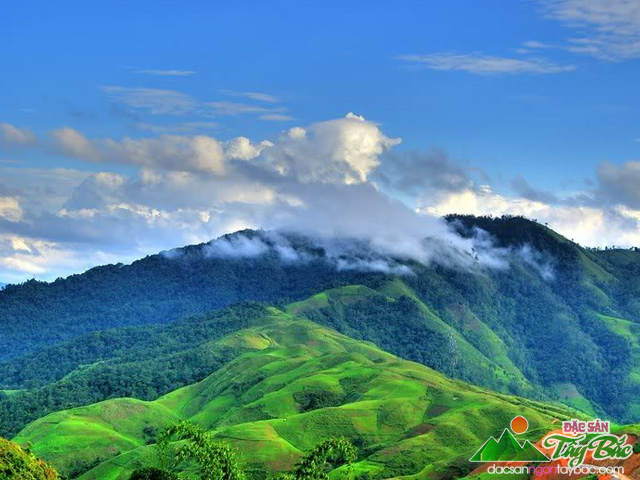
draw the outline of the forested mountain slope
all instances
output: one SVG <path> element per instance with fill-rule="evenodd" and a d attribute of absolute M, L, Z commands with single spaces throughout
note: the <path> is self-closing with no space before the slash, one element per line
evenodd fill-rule
<path fill-rule="evenodd" d="M 260 300 L 331 327 L 356 339 L 370 340 L 391 353 L 425 364 L 448 375 L 503 392 L 516 393 L 534 398 L 559 400 L 588 412 L 627 422 L 640 420 L 640 337 L 639 326 L 640 253 L 620 250 L 589 251 L 538 224 L 521 218 L 450 217 L 448 222 L 464 236 L 484 235 L 504 263 L 493 267 L 456 268 L 435 263 L 424 265 L 406 258 L 383 259 L 398 268 L 371 268 L 380 264 L 380 255 L 362 244 L 338 258 L 330 257 L 326 247 L 307 237 L 247 231 L 225 237 L 223 243 L 203 244 L 145 258 L 129 266 L 106 266 L 50 284 L 29 282 L 0 291 L 1 351 L 5 360 L 0 366 L 0 416 L 5 434 L 14 433 L 28 421 L 54 410 L 125 395 L 150 400 L 173 389 L 204 378 L 223 360 L 210 355 L 205 343 L 247 326 L 247 315 L 227 312 L 174 321 L 180 317 L 216 309 L 238 301 Z M 172 374 L 150 375 L 164 370 L 161 364 L 171 358 L 180 366 Z"/>

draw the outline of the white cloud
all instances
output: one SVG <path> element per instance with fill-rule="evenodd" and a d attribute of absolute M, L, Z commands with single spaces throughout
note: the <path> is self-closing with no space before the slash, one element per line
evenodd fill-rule
<path fill-rule="evenodd" d="M 149 138 L 135 139 L 127 137 L 118 142 L 110 139 L 101 141 L 104 158 L 115 162 L 130 163 L 146 167 L 157 168 L 179 171 L 199 171 L 219 175 L 225 174 L 225 157 L 222 143 L 212 137 L 201 135 L 191 137 L 174 135 L 163 135 L 157 138 Z"/>
<path fill-rule="evenodd" d="M 284 111 L 284 109 L 280 107 L 276 108 L 272 108 L 259 105 L 226 101 L 207 102 L 205 105 L 212 109 L 213 113 L 220 116 L 233 116 L 254 113 L 265 113 L 265 114 Z"/>
<path fill-rule="evenodd" d="M 266 149 L 261 156 L 282 175 L 291 175 L 304 182 L 317 181 L 335 183 L 358 183 L 366 181 L 370 172 L 379 165 L 379 157 L 383 152 L 400 143 L 400 139 L 386 137 L 376 124 L 367 121 L 362 117 L 349 113 L 345 118 L 316 123 L 305 129 L 296 127 L 283 134 L 273 148 Z"/>
<path fill-rule="evenodd" d="M 440 53 L 420 54 L 402 55 L 398 59 L 413 64 L 424 65 L 429 69 L 444 71 L 463 71 L 474 74 L 483 75 L 516 74 L 522 73 L 539 74 L 553 74 L 569 72 L 575 70 L 575 65 L 560 65 L 549 61 L 545 59 L 535 58 L 520 59 L 485 55 L 477 53 L 469 54 Z"/>
<path fill-rule="evenodd" d="M 158 168 L 177 171 L 197 171 L 220 175 L 225 173 L 225 157 L 222 142 L 208 136 L 201 135 L 191 136 L 169 135 L 162 135 L 156 138 L 141 138 L 137 139 L 126 137 L 119 141 L 108 138 L 104 139 L 90 140 L 74 129 L 66 127 L 52 132 L 56 146 L 62 153 L 81 159 L 93 162 L 107 162 L 132 164 L 144 167 Z"/>
<path fill-rule="evenodd" d="M 252 100 L 264 102 L 269 103 L 278 103 L 279 99 L 272 95 L 264 93 L 258 92 L 243 92 L 226 89 L 219 91 L 224 95 L 234 97 L 239 97 L 246 98 Z"/>
<path fill-rule="evenodd" d="M 520 215 L 537 220 L 580 244 L 588 246 L 609 246 L 614 245 L 626 247 L 640 246 L 640 210 L 635 210 L 622 206 L 615 206 L 610 209 L 592 206 L 552 204 L 515 197 L 504 196 L 493 192 L 489 187 L 476 190 L 469 189 L 459 192 L 451 193 L 438 204 L 427 206 L 423 206 L 418 210 L 422 213 L 433 216 L 440 216 L 453 213 L 462 214 L 499 216 L 504 215 Z"/>
<path fill-rule="evenodd" d="M 197 108 L 197 102 L 188 95 L 177 91 L 149 88 L 131 88 L 116 86 L 106 86 L 101 89 L 114 101 L 135 109 L 145 110 L 154 115 L 183 115 L 191 112 Z"/>
<path fill-rule="evenodd" d="M 0 144 L 11 147 L 12 146 L 26 146 L 35 143 L 36 137 L 30 129 L 26 128 L 18 128 L 8 123 L 0 123 Z"/>
<path fill-rule="evenodd" d="M 89 161 L 99 161 L 100 157 L 100 153 L 96 147 L 78 131 L 69 127 L 64 127 L 51 132 L 56 146 L 58 150 L 67 155 Z"/>
<path fill-rule="evenodd" d="M 563 22 L 568 26 L 578 30 L 578 35 L 571 39 L 566 48 L 571 52 L 591 55 L 604 60 L 616 61 L 640 57 L 640 3 L 635 0 L 542 0 L 547 16 Z"/>
<path fill-rule="evenodd" d="M 123 252 L 116 254 L 105 252 L 92 246 L 81 247 L 77 245 L 69 246 L 58 245 L 54 242 L 11 234 L 0 234 L 0 273 L 4 282 L 20 282 L 33 277 L 53 279 L 59 276 L 64 276 L 72 272 L 80 272 L 96 265 L 121 261 L 132 261 L 136 256 L 130 256 Z"/>
<path fill-rule="evenodd" d="M 225 143 L 225 157 L 232 159 L 249 160 L 257 157 L 264 148 L 273 147 L 273 143 L 269 141 L 264 141 L 258 144 L 253 144 L 247 137 L 238 137 Z"/>
<path fill-rule="evenodd" d="M 550 45 L 543 42 L 537 41 L 526 41 L 522 44 L 525 48 L 534 50 L 539 49 L 545 49 L 552 48 L 554 47 Z"/>
<path fill-rule="evenodd" d="M 14 197 L 0 196 L 0 219 L 5 219 L 11 222 L 16 222 L 21 220 L 23 216 L 23 212 L 20 206 L 19 200 Z"/>
<path fill-rule="evenodd" d="M 618 34 L 637 34 L 640 26 L 640 4 L 634 0 L 545 0 L 545 4 L 549 15 L 557 19 L 572 23 L 592 25 L 604 32 L 610 32 Z"/>
<path fill-rule="evenodd" d="M 168 125 L 163 125 L 144 122 L 138 122 L 133 125 L 137 130 L 158 134 L 169 133 L 182 133 L 206 130 L 214 130 L 220 128 L 220 123 L 216 122 L 200 121 L 202 122 L 195 121 L 197 122 L 183 122 L 178 124 Z"/>
<path fill-rule="evenodd" d="M 288 121 L 293 120 L 293 117 L 288 115 L 280 114 L 266 114 L 259 117 L 260 120 L 271 121 Z"/>
<path fill-rule="evenodd" d="M 135 71 L 137 73 L 150 75 L 157 76 L 182 77 L 190 76 L 196 74 L 197 72 L 189 70 L 181 70 L 173 69 L 169 70 L 153 69 L 143 69 Z"/>
<path fill-rule="evenodd" d="M 365 182 L 370 172 L 378 166 L 380 155 L 395 145 L 400 144 L 400 139 L 387 138 L 375 124 L 351 113 L 344 118 L 316 123 L 307 128 L 295 127 L 286 132 L 274 143 L 267 141 L 255 144 L 245 137 L 240 137 L 224 142 L 209 136 L 162 135 L 150 138 L 99 139 L 93 140 L 85 138 L 81 133 L 67 127 L 52 132 L 58 149 L 64 153 L 84 160 L 132 164 L 151 169 L 161 169 L 169 171 L 196 172 L 219 175 L 226 174 L 229 161 L 256 159 L 256 167 L 274 171 L 283 176 L 292 176 L 304 182 L 316 181 L 346 183 Z"/>

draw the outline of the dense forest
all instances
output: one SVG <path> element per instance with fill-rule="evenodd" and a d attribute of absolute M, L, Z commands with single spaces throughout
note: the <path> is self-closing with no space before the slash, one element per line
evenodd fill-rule
<path fill-rule="evenodd" d="M 304 262 L 283 262 L 275 249 L 258 256 L 214 256 L 209 254 L 207 243 L 147 257 L 130 265 L 119 264 L 96 267 L 84 273 L 49 283 L 31 280 L 19 285 L 9 285 L 0 291 L 0 361 L 31 352 L 90 332 L 123 326 L 163 323 L 220 308 L 242 301 L 286 302 L 299 299 L 333 285 L 367 282 L 367 278 L 357 271 L 336 269 L 335 265 L 315 256 Z M 299 237 L 290 237 L 300 252 L 315 248 Z M 242 239 L 261 236 L 261 232 L 245 231 L 238 234 Z"/>

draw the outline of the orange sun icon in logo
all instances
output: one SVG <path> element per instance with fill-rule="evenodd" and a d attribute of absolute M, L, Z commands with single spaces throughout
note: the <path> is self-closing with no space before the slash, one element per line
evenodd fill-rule
<path fill-rule="evenodd" d="M 528 427 L 528 421 L 522 416 L 516 416 L 511 422 L 510 426 L 512 431 L 517 434 L 521 434 L 527 431 Z"/>

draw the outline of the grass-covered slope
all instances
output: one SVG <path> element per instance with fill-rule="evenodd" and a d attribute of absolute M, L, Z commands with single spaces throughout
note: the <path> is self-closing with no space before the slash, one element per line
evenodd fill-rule
<path fill-rule="evenodd" d="M 363 286 L 347 286 L 328 290 L 302 301 L 288 305 L 287 311 L 332 327 L 353 338 L 372 341 L 381 348 L 405 358 L 420 362 L 446 374 L 465 379 L 498 391 L 517 390 L 521 393 L 533 393 L 533 388 L 530 383 L 509 358 L 505 344 L 490 328 L 468 310 L 461 307 L 456 324 L 450 325 L 440 318 L 436 312 L 427 306 L 403 280 L 396 279 L 386 283 L 376 290 Z M 411 339 L 404 342 L 399 339 Z"/>
<path fill-rule="evenodd" d="M 355 467 L 357 476 L 364 478 L 386 478 L 438 472 L 439 476 L 460 477 L 469 471 L 468 459 L 487 438 L 504 428 L 515 415 L 524 414 L 531 423 L 530 438 L 535 439 L 550 427 L 553 419 L 567 415 L 564 410 L 515 397 L 494 393 L 450 379 L 424 366 L 397 358 L 368 343 L 351 339 L 311 322 L 272 308 L 271 316 L 217 341 L 215 346 L 242 346 L 246 351 L 200 382 L 177 390 L 151 402 L 128 399 L 116 399 L 49 415 L 29 425 L 14 440 L 19 443 L 33 442 L 33 451 L 65 473 L 78 473 L 85 469 L 82 479 L 126 479 L 133 469 L 157 461 L 153 444 L 155 434 L 162 426 L 180 419 L 191 420 L 214 432 L 219 439 L 230 443 L 237 449 L 242 463 L 255 478 L 264 478 L 267 472 L 289 469 L 302 454 L 323 439 L 345 435 L 359 447 L 361 454 Z"/>

